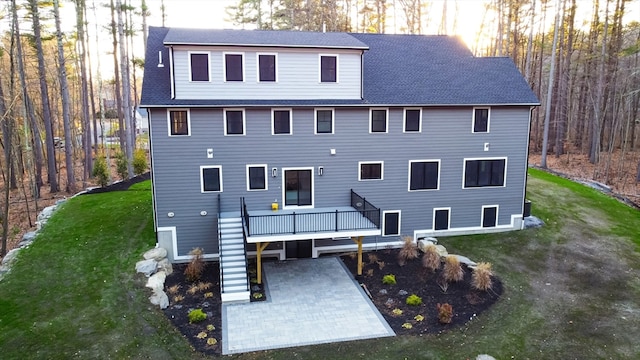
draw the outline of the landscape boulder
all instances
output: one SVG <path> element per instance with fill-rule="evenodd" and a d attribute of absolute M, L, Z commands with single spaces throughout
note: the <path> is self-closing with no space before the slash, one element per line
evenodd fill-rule
<path fill-rule="evenodd" d="M 163 291 L 162 290 L 156 291 L 154 289 L 154 291 L 150 298 L 149 297 L 150 302 L 154 305 L 158 305 L 161 309 L 166 309 L 169 305 L 169 300 L 167 294 Z"/>
<path fill-rule="evenodd" d="M 418 246 L 421 251 L 425 252 L 427 246 L 432 245 L 437 245 L 437 239 L 433 237 L 428 237 L 426 238 L 425 238 L 418 240 Z"/>
<path fill-rule="evenodd" d="M 56 205 L 52 205 L 52 206 L 45 207 L 40 213 L 37 218 L 38 221 L 46 220 L 46 219 L 50 218 L 53 213 L 56 209 L 57 207 Z"/>
<path fill-rule="evenodd" d="M 460 255 L 451 255 L 457 257 L 459 262 L 466 265 L 470 267 L 474 267 L 478 264 L 467 257 Z"/>
<path fill-rule="evenodd" d="M 16 248 L 7 252 L 7 253 L 2 260 L 1 264 L 3 265 L 7 265 L 7 266 L 14 261 L 16 257 L 20 250 L 20 248 Z"/>
<path fill-rule="evenodd" d="M 436 245 L 436 247 L 438 254 L 442 257 L 447 256 L 448 254 L 448 252 L 444 246 L 440 245 Z"/>
<path fill-rule="evenodd" d="M 171 275 L 173 272 L 172 264 L 170 262 L 167 258 L 164 258 L 159 261 L 158 260 L 157 269 L 159 271 L 163 271 L 167 274 L 165 275 Z"/>
<path fill-rule="evenodd" d="M 142 260 L 137 262 L 135 266 L 136 272 L 141 273 L 148 277 L 155 273 L 157 268 L 157 261 L 153 259 L 148 259 L 146 260 Z"/>
<path fill-rule="evenodd" d="M 164 287 L 165 280 L 167 275 L 164 271 L 159 271 L 154 274 L 148 278 L 147 284 L 145 286 L 155 291 L 162 291 Z"/>
<path fill-rule="evenodd" d="M 153 249 L 149 250 L 143 254 L 144 259 L 153 259 L 159 262 L 167 256 L 167 250 L 161 247 L 158 247 Z"/>

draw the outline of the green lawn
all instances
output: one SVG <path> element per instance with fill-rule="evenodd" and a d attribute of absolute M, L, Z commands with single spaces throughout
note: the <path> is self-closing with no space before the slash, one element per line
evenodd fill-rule
<path fill-rule="evenodd" d="M 488 235 L 439 238 L 449 251 L 465 255 L 477 261 L 490 261 L 506 286 L 504 296 L 495 306 L 463 327 L 445 334 L 416 337 L 406 336 L 269 351 L 233 356 L 240 359 L 290 359 L 294 357 L 309 359 L 473 359 L 477 354 L 487 353 L 499 359 L 616 358 L 640 358 L 640 269 L 640 212 L 594 190 L 536 170 L 530 170 L 528 196 L 533 202 L 532 213 L 547 222 L 544 228 Z M 134 265 L 144 251 L 154 245 L 150 183 L 144 182 L 127 191 L 83 196 L 71 199 L 54 215 L 33 245 L 22 252 L 12 271 L 0 284 L 0 346 L 2 359 L 135 358 L 201 358 L 173 328 L 161 312 L 148 303 L 144 280 L 134 274 Z"/>

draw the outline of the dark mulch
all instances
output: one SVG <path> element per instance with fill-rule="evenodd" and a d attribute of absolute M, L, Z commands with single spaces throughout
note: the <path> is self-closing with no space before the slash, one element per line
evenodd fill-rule
<path fill-rule="evenodd" d="M 104 187 L 99 187 L 91 189 L 83 194 L 92 194 L 109 192 L 114 191 L 121 191 L 128 190 L 130 186 L 143 181 L 150 179 L 150 171 L 145 173 L 126 180 L 115 182 L 111 184 Z"/>
<path fill-rule="evenodd" d="M 493 288 L 488 293 L 471 289 L 471 270 L 463 266 L 465 271 L 464 280 L 451 284 L 445 292 L 438 283 L 441 276 L 441 269 L 433 273 L 422 267 L 421 259 L 412 260 L 403 266 L 399 266 L 397 259 L 398 250 L 387 250 L 365 253 L 363 257 L 364 266 L 363 275 L 355 277 L 371 294 L 373 302 L 397 335 L 414 335 L 443 332 L 463 325 L 488 308 L 498 300 L 503 291 L 502 283 L 497 277 L 493 277 Z M 211 262 L 206 264 L 202 278 L 198 281 L 211 286 L 205 290 L 197 290 L 192 294 L 187 290 L 195 284 L 186 281 L 184 274 L 185 264 L 174 265 L 174 272 L 166 278 L 165 288 L 170 300 L 170 306 L 164 310 L 165 314 L 178 330 L 184 335 L 197 351 L 210 355 L 220 355 L 222 334 L 220 290 L 218 263 Z M 251 279 L 252 301 L 267 301 L 264 287 L 255 283 L 255 263 L 250 261 L 249 270 Z M 448 303 L 452 305 L 454 314 L 451 324 L 439 324 L 436 304 Z M 202 309 L 207 315 L 207 319 L 201 323 L 189 324 L 188 313 L 194 309 Z M 340 257 L 351 272 L 356 275 L 357 258 L 354 253 Z M 406 304 L 406 297 L 414 293 L 422 298 L 423 304 L 419 306 L 410 306 Z M 397 285 L 384 285 L 381 278 L 388 273 L 396 276 Z M 209 337 L 217 340 L 215 345 L 206 344 Z M 170 288 L 177 285 L 181 287 L 176 293 L 172 293 Z M 400 309 L 403 314 L 397 315 L 393 313 L 393 309 Z M 415 320 L 417 315 L 425 317 L 422 321 Z M 177 295 L 184 297 L 179 301 L 174 301 Z M 214 325 L 214 330 L 206 329 L 208 325 Z M 206 337 L 198 337 L 202 332 L 206 333 Z M 405 324 L 411 324 L 411 329 L 406 328 Z"/>

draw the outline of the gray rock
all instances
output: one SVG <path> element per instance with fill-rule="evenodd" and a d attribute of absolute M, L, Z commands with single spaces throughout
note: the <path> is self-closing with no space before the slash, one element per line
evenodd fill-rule
<path fill-rule="evenodd" d="M 23 234 L 22 241 L 31 241 L 35 240 L 36 235 L 37 237 L 37 232 L 33 231 Z"/>
<path fill-rule="evenodd" d="M 400 290 L 398 293 L 399 296 L 404 296 L 408 295 L 408 292 L 404 290 Z"/>
<path fill-rule="evenodd" d="M 394 305 L 395 303 L 395 302 L 392 298 L 388 298 L 385 303 L 386 306 L 390 307 Z"/>
<path fill-rule="evenodd" d="M 460 255 L 453 255 L 452 253 L 452 256 L 456 256 L 457 257 L 459 262 L 466 265 L 471 267 L 475 267 L 477 265 L 476 262 L 473 261 L 467 257 Z"/>
<path fill-rule="evenodd" d="M 161 291 L 164 289 L 164 285 L 167 274 L 163 271 L 159 271 L 154 274 L 148 278 L 147 284 L 145 286 L 155 291 Z"/>
<path fill-rule="evenodd" d="M 150 298 L 149 299 L 152 305 L 157 305 L 162 309 L 166 309 L 169 305 L 169 300 L 167 295 L 164 291 L 160 290 L 161 291 L 154 291 Z"/>
<path fill-rule="evenodd" d="M 425 252 L 427 246 L 432 245 L 437 245 L 437 239 L 432 237 L 428 237 L 423 239 L 418 240 L 418 246 L 421 251 Z"/>
<path fill-rule="evenodd" d="M 55 205 L 57 206 L 62 204 L 66 202 L 67 200 L 67 198 L 64 198 L 56 200 Z"/>
<path fill-rule="evenodd" d="M 21 248 L 25 248 L 31 245 L 33 242 L 32 240 L 26 241 L 25 242 L 24 240 L 19 243 L 18 242 L 18 247 Z"/>
<path fill-rule="evenodd" d="M 545 223 L 540 219 L 534 216 L 529 216 L 524 218 L 524 227 L 525 229 L 542 227 Z"/>
<path fill-rule="evenodd" d="M 161 260 L 167 256 L 167 250 L 161 247 L 159 247 L 149 250 L 143 254 L 144 259 L 153 259 L 157 261 Z"/>
<path fill-rule="evenodd" d="M 17 255 L 21 249 L 20 248 L 16 248 L 7 252 L 7 253 L 3 259 L 2 260 L 1 264 L 4 265 L 8 265 L 12 263 L 15 259 Z"/>
<path fill-rule="evenodd" d="M 494 357 L 486 354 L 481 354 L 476 357 L 476 360 L 497 360 Z"/>
<path fill-rule="evenodd" d="M 52 205 L 52 206 L 45 207 L 40 213 L 37 218 L 37 220 L 44 220 L 50 218 L 53 213 L 56 209 L 57 207 L 56 205 Z"/>
<path fill-rule="evenodd" d="M 135 268 L 137 273 L 142 273 L 146 276 L 148 277 L 155 273 L 157 268 L 157 261 L 156 261 L 152 259 L 147 259 L 149 260 L 142 260 L 136 263 Z"/>
<path fill-rule="evenodd" d="M 39 231 L 40 231 L 45 224 L 46 224 L 47 220 L 48 219 L 42 219 L 44 220 L 40 220 L 36 221 L 36 230 Z"/>
<path fill-rule="evenodd" d="M 164 271 L 167 275 L 171 275 L 173 273 L 173 269 L 172 265 L 167 258 L 164 258 L 159 261 L 158 260 L 157 269 L 159 271 Z"/>
<path fill-rule="evenodd" d="M 381 289 L 377 292 L 381 295 L 385 295 L 389 292 L 385 289 Z"/>
<path fill-rule="evenodd" d="M 444 246 L 440 245 L 436 245 L 436 247 L 438 254 L 442 257 L 447 256 L 448 254 L 448 252 Z"/>

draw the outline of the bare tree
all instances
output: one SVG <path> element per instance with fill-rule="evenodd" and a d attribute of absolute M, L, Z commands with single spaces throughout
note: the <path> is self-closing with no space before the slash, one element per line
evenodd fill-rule
<path fill-rule="evenodd" d="M 118 22 L 117 26 L 118 30 L 118 36 L 120 55 L 120 70 L 122 81 L 122 110 L 125 120 L 125 125 L 126 143 L 125 152 L 127 160 L 127 169 L 129 177 L 133 177 L 132 156 L 133 158 L 133 139 L 131 135 L 132 123 L 132 111 L 130 103 L 131 96 L 130 91 L 128 57 L 126 50 L 126 44 L 124 34 L 123 8 L 120 0 L 116 0 L 116 10 Z"/>
<path fill-rule="evenodd" d="M 556 52 L 560 19 L 559 12 L 559 0 L 556 0 L 556 9 L 554 33 L 551 58 L 551 67 L 549 71 L 549 78 L 546 102 L 543 136 L 543 142 L 541 158 L 541 167 L 546 169 L 547 165 L 546 157 L 547 158 L 549 126 L 551 111 L 551 106 L 550 106 L 552 99 L 555 70 Z"/>

